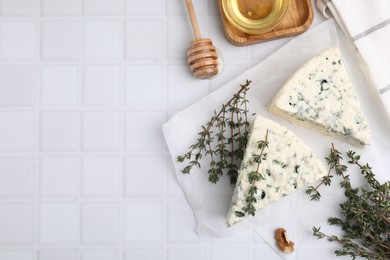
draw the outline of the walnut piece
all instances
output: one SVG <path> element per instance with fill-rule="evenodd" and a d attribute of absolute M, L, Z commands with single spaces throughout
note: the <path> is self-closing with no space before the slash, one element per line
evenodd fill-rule
<path fill-rule="evenodd" d="M 275 238 L 278 246 L 280 250 L 286 253 L 292 253 L 294 250 L 294 242 L 288 240 L 286 232 L 287 231 L 283 228 L 278 228 L 275 232 Z"/>

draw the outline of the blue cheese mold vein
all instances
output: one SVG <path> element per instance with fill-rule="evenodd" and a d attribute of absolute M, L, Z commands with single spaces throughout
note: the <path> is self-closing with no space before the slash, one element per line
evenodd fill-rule
<path fill-rule="evenodd" d="M 255 183 L 257 190 L 255 207 L 257 211 L 293 192 L 320 178 L 326 174 L 326 169 L 320 160 L 316 157 L 308 146 L 294 134 L 286 128 L 267 118 L 257 115 L 253 123 L 247 147 L 239 172 L 238 178 L 226 221 L 227 226 L 231 226 L 240 221 L 248 214 L 241 210 L 246 206 L 246 197 L 251 186 L 248 177 L 249 173 L 255 171 L 258 165 L 253 159 L 253 154 L 259 154 L 258 141 L 263 139 L 267 130 L 268 132 L 268 146 L 266 150 L 267 156 L 259 166 L 259 172 L 264 177 Z"/>
<path fill-rule="evenodd" d="M 365 117 L 361 109 L 359 101 L 356 94 L 343 63 L 339 48 L 331 48 L 314 57 L 303 65 L 281 88 L 272 101 L 269 107 L 269 111 L 293 123 L 318 131 L 322 133 L 344 141 L 356 146 L 362 147 L 369 144 L 371 134 Z"/>

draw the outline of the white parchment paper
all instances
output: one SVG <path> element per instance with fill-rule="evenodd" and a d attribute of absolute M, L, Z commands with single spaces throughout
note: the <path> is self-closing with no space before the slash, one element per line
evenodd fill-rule
<path fill-rule="evenodd" d="M 181 186 L 192 209 L 197 222 L 197 232 L 200 237 L 221 237 L 232 236 L 255 229 L 261 237 L 285 259 L 292 255 L 281 253 L 276 247 L 274 236 L 274 230 L 279 227 L 286 228 L 290 239 L 296 243 L 296 251 L 312 233 L 312 225 L 323 225 L 329 216 L 337 216 L 338 204 L 343 198 L 338 187 L 338 181 L 331 187 L 322 188 L 322 202 L 311 202 L 308 196 L 304 193 L 304 189 L 297 191 L 257 213 L 255 217 L 250 217 L 230 228 L 225 227 L 225 221 L 234 186 L 230 185 L 227 177 L 222 179 L 216 184 L 212 184 L 207 181 L 207 168 L 201 169 L 193 168 L 191 174 L 183 175 L 180 170 L 186 165 L 176 162 L 177 156 L 185 153 L 190 145 L 195 142 L 201 125 L 205 124 L 212 114 L 213 110 L 217 109 L 231 97 L 247 79 L 252 80 L 251 88 L 248 92 L 249 105 L 250 113 L 257 113 L 275 120 L 292 131 L 307 143 L 320 158 L 327 156 L 332 142 L 342 153 L 352 149 L 362 154 L 362 160 L 371 164 L 379 180 L 383 181 L 389 178 L 385 171 L 390 161 L 390 126 L 385 113 L 378 104 L 377 96 L 370 92 L 364 73 L 360 70 L 359 62 L 355 57 L 355 50 L 349 45 L 331 19 L 295 38 L 259 64 L 247 71 L 190 107 L 174 115 L 168 122 L 163 125 L 163 132 L 172 157 L 178 181 Z M 303 64 L 315 55 L 333 46 L 339 46 L 352 81 L 356 89 L 372 131 L 372 144 L 364 149 L 359 149 L 344 143 L 292 124 L 271 114 L 267 110 L 267 106 L 283 83 Z M 356 170 L 356 175 L 351 177 L 357 184 L 362 180 Z"/>

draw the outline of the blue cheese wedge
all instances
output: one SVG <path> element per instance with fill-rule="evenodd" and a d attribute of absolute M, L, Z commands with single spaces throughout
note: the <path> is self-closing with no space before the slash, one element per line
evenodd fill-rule
<path fill-rule="evenodd" d="M 342 61 L 338 48 L 331 48 L 316 56 L 303 65 L 284 85 L 275 96 L 269 107 L 269 111 L 293 123 L 318 131 L 322 133 L 344 141 L 356 146 L 363 147 L 369 143 L 370 139 L 370 130 L 368 126 L 366 118 L 363 114 L 357 97 Z"/>
<path fill-rule="evenodd" d="M 250 188 L 255 185 L 257 189 L 256 198 L 257 202 L 254 205 L 256 211 L 260 210 L 270 204 L 318 179 L 327 174 L 325 167 L 320 160 L 316 157 L 308 146 L 293 133 L 277 123 L 271 120 L 257 115 L 254 121 L 251 130 L 246 151 L 242 162 L 226 222 L 227 226 L 231 226 L 244 218 L 249 213 L 245 209 Z M 264 141 L 266 134 L 268 145 L 264 149 L 261 163 L 256 162 L 256 155 L 260 154 L 259 142 Z M 249 176 L 255 171 L 260 173 L 263 179 L 251 183 Z"/>

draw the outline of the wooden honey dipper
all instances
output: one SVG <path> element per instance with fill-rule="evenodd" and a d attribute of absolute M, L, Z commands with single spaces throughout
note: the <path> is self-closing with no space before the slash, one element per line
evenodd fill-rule
<path fill-rule="evenodd" d="M 186 0 L 186 4 L 195 38 L 195 40 L 191 42 L 188 47 L 187 54 L 187 60 L 191 70 L 195 78 L 202 79 L 208 79 L 215 76 L 219 73 L 220 63 L 218 56 L 217 50 L 212 43 L 211 39 L 201 37 L 200 31 L 192 1 L 193 0 Z"/>

